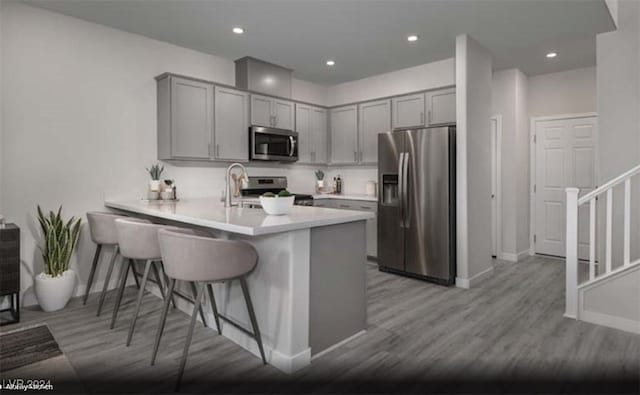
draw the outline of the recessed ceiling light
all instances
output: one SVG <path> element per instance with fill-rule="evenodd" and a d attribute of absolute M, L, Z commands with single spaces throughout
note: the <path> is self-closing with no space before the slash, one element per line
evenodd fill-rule
<path fill-rule="evenodd" d="M 418 40 L 419 38 L 419 36 L 417 35 L 410 35 L 407 37 L 407 41 L 412 42 L 414 42 Z"/>
<path fill-rule="evenodd" d="M 549 52 L 551 53 L 547 53 L 546 56 L 548 58 L 554 58 L 558 55 L 557 54 L 556 52 Z"/>
<path fill-rule="evenodd" d="M 335 65 L 335 61 L 333 60 L 327 60 L 326 63 L 326 65 L 330 66 L 334 66 Z"/>
<path fill-rule="evenodd" d="M 235 27 L 232 29 L 233 33 L 238 34 L 242 34 L 244 33 L 244 29 L 241 27 Z"/>

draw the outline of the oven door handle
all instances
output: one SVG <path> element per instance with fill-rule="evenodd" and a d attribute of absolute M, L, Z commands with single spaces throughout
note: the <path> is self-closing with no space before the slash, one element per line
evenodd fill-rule
<path fill-rule="evenodd" d="M 292 157 L 294 156 L 295 149 L 296 143 L 294 136 L 289 136 L 290 144 L 291 147 L 290 148 L 289 156 Z"/>

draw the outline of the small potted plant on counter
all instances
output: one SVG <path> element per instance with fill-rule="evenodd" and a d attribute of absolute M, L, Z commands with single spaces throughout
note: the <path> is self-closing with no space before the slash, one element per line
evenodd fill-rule
<path fill-rule="evenodd" d="M 151 201 L 159 198 L 160 188 L 160 178 L 164 170 L 164 166 L 158 165 L 160 164 L 156 164 L 146 169 L 152 179 L 149 182 L 149 192 L 148 197 Z"/>
<path fill-rule="evenodd" d="M 42 309 L 47 312 L 59 310 L 66 306 L 73 292 L 76 277 L 74 272 L 69 269 L 71 256 L 78 240 L 81 223 L 81 219 L 72 217 L 68 220 L 63 219 L 61 215 L 62 206 L 55 214 L 52 210 L 46 216 L 38 205 L 38 219 L 44 236 L 44 245 L 41 249 L 44 262 L 44 271 L 35 277 L 35 294 Z"/>
<path fill-rule="evenodd" d="M 268 192 L 264 194 L 259 198 L 261 206 L 266 213 L 270 215 L 285 215 L 289 213 L 292 209 L 295 198 L 296 197 L 286 190 L 281 190 L 277 195 L 271 192 Z"/>
<path fill-rule="evenodd" d="M 325 174 L 322 170 L 318 169 L 315 171 L 316 181 L 316 192 L 319 193 L 323 192 L 325 185 L 324 179 L 325 175 Z"/>

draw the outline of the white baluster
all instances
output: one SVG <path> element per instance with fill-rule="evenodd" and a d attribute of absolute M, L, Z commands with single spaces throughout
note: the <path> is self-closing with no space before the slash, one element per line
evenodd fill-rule
<path fill-rule="evenodd" d="M 612 268 L 612 237 L 613 199 L 613 188 L 607 190 L 607 194 L 606 219 L 606 234 L 605 238 L 606 242 L 605 253 L 605 273 L 611 272 Z"/>
<path fill-rule="evenodd" d="M 596 240 L 596 200 L 594 197 L 590 202 L 590 227 L 589 262 L 589 280 L 593 280 L 595 277 L 595 262 Z"/>
<path fill-rule="evenodd" d="M 630 232 L 631 210 L 631 179 L 629 178 L 625 180 L 624 189 L 624 219 L 623 232 L 624 236 L 623 253 L 623 264 L 626 266 L 630 264 Z"/>
<path fill-rule="evenodd" d="M 567 188 L 566 191 L 566 280 L 566 299 L 565 316 L 572 318 L 577 319 L 578 289 L 577 255 L 578 235 L 578 204 L 577 204 L 579 189 L 575 188 Z"/>

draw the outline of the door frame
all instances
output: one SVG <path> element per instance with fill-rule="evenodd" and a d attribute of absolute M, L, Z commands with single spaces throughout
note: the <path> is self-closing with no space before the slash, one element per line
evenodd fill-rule
<path fill-rule="evenodd" d="M 530 256 L 536 255 L 534 237 L 536 233 L 535 217 L 536 195 L 534 190 L 536 182 L 536 122 L 563 120 L 591 117 L 598 117 L 598 112 L 587 112 L 585 113 L 578 113 L 560 114 L 545 116 L 530 117 L 530 193 L 530 216 L 529 220 L 530 224 L 530 231 L 529 238 L 530 242 L 529 253 Z M 599 184 L 599 147 L 596 143 L 596 148 L 594 177 Z M 595 142 L 598 142 L 599 128 L 596 128 Z"/>
<path fill-rule="evenodd" d="M 496 236 L 496 259 L 503 259 L 502 242 L 502 201 L 501 197 L 502 193 L 502 114 L 496 114 L 491 117 L 491 121 L 496 121 L 496 128 L 495 143 L 494 140 L 493 130 L 491 138 L 492 142 L 492 152 L 495 145 L 495 158 L 492 158 L 492 161 L 495 160 L 496 169 L 496 173 L 491 175 L 496 177 L 496 189 L 495 193 L 496 203 L 496 234 L 491 236 Z"/>

